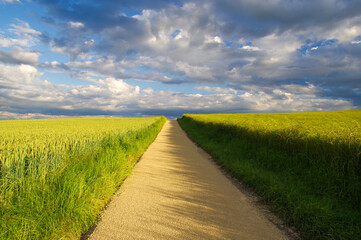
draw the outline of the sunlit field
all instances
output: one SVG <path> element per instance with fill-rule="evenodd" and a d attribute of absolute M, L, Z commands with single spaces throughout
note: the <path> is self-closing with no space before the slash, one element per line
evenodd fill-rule
<path fill-rule="evenodd" d="M 76 239 L 92 225 L 101 210 L 131 170 L 138 159 L 159 132 L 165 121 L 165 117 L 145 118 L 65 119 L 0 121 L 0 239 L 54 239 L 65 238 Z"/>
<path fill-rule="evenodd" d="M 245 114 L 234 114 L 184 115 L 179 121 L 188 134 L 201 146 L 209 152 L 225 169 L 258 192 L 265 201 L 269 202 L 275 212 L 289 224 L 296 227 L 305 239 L 356 239 L 361 233 L 361 111 L 345 111 L 306 113 Z"/>

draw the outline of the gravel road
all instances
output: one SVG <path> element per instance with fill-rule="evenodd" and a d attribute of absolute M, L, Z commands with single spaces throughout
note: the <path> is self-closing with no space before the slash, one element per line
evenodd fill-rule
<path fill-rule="evenodd" d="M 154 143 L 150 146 L 134 169 L 132 175 L 128 177 L 102 214 L 100 222 L 90 236 L 90 240 L 133 239 L 241 239 L 247 240 L 258 239 L 288 239 L 286 235 L 270 221 L 265 216 L 257 207 L 252 200 L 235 186 L 219 169 L 205 152 L 194 144 L 186 135 L 176 121 L 167 121 Z"/>

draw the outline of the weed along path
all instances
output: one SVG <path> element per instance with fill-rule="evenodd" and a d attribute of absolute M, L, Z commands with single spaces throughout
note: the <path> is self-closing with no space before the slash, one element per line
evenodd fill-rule
<path fill-rule="evenodd" d="M 215 165 L 203 151 L 190 141 L 176 121 L 167 121 L 154 143 L 150 146 L 134 169 L 132 175 L 128 177 L 103 213 L 100 221 L 90 237 L 91 240 L 120 239 L 258 239 L 287 239 L 286 235 L 268 220 L 250 201 Z"/>

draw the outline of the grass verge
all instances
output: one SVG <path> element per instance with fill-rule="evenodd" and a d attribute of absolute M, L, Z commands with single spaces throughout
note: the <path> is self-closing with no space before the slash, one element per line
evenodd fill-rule
<path fill-rule="evenodd" d="M 354 156 L 352 162 L 347 152 L 345 159 L 339 159 L 333 164 L 329 158 L 322 158 L 322 151 L 329 151 L 330 146 L 315 139 L 307 139 L 311 141 L 305 144 L 306 139 L 297 139 L 297 146 L 305 146 L 308 150 L 302 147 L 296 148 L 286 148 L 295 142 L 288 138 L 283 138 L 279 132 L 274 132 L 269 135 L 225 123 L 215 123 L 204 121 L 197 121 L 190 115 L 178 119 L 179 123 L 191 138 L 211 155 L 224 169 L 250 187 L 266 202 L 270 205 L 274 212 L 290 225 L 295 227 L 304 239 L 360 239 L 361 233 L 361 220 L 360 199 L 361 195 L 360 160 L 359 154 Z M 309 144 L 315 141 L 314 150 Z M 340 166 L 336 165 L 343 161 L 346 163 Z M 353 146 L 345 146 L 346 150 Z"/>
<path fill-rule="evenodd" d="M 151 125 L 136 131 L 132 131 L 121 135 L 110 135 L 101 140 L 92 151 L 69 152 L 60 166 L 44 175 L 27 176 L 20 184 L 9 186 L 5 199 L 0 205 L 0 239 L 77 239 L 92 226 L 103 208 L 128 175 L 139 158 L 153 141 L 165 123 L 166 119 L 162 117 Z"/>

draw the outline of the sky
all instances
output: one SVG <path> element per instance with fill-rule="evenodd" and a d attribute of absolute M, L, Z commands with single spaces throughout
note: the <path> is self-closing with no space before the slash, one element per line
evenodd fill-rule
<path fill-rule="evenodd" d="M 0 119 L 56 118 L 61 117 L 134 117 L 161 115 L 174 118 L 186 113 L 222 113 L 320 111 L 360 109 L 361 103 L 361 0 L 198 0 L 194 1 L 180 0 L 102 0 L 0 0 Z"/>

